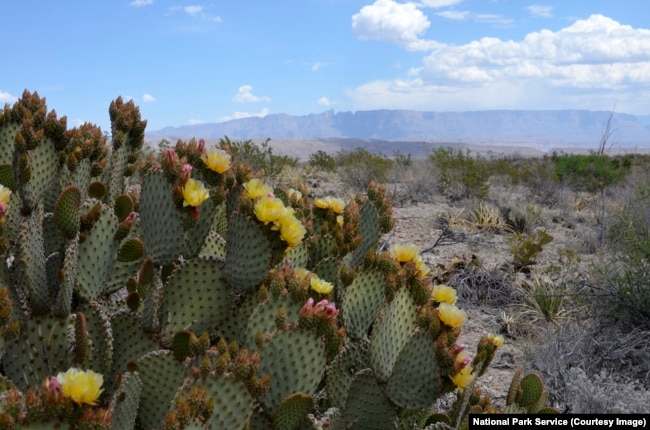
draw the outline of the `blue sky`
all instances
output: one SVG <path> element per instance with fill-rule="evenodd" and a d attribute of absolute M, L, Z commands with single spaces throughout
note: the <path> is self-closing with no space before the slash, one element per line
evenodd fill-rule
<path fill-rule="evenodd" d="M 302 115 L 330 110 L 405 109 L 444 111 L 460 111 L 494 109 L 591 109 L 650 115 L 650 4 L 645 0 L 416 0 L 257 0 L 220 1 L 142 0 L 21 0 L 2 3 L 0 16 L 4 37 L 0 87 L 0 105 L 14 102 L 26 88 L 47 98 L 48 108 L 68 117 L 69 128 L 87 120 L 109 130 L 108 104 L 119 95 L 134 100 L 149 123 L 147 130 L 279 113 Z"/>

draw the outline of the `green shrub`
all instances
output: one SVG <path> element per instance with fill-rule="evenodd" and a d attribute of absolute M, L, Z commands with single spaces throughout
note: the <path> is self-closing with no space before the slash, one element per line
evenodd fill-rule
<path fill-rule="evenodd" d="M 327 172 L 335 172 L 337 169 L 337 162 L 335 158 L 331 155 L 322 150 L 318 150 L 317 152 L 310 155 L 308 162 L 309 165 L 314 168 L 320 169 Z"/>
<path fill-rule="evenodd" d="M 486 161 L 478 157 L 471 157 L 469 151 L 465 152 L 455 150 L 451 148 L 443 148 L 441 147 L 436 149 L 430 154 L 429 159 L 433 166 L 433 172 L 437 176 L 439 185 L 440 191 L 454 199 L 459 199 L 473 197 L 482 198 L 486 196 L 489 189 L 487 181 L 490 175 L 489 170 L 485 169 Z"/>
<path fill-rule="evenodd" d="M 393 166 L 394 161 L 380 154 L 374 154 L 364 148 L 357 148 L 351 151 L 340 151 L 336 157 L 336 161 L 339 166 L 342 181 L 356 189 L 364 189 L 372 182 L 383 183 L 387 182 L 389 172 Z"/>
<path fill-rule="evenodd" d="M 294 167 L 298 166 L 299 161 L 298 158 L 284 155 L 278 155 L 273 153 L 273 148 L 269 145 L 270 139 L 266 140 L 260 144 L 257 144 L 251 140 L 239 141 L 232 141 L 227 136 L 220 140 L 220 146 L 229 146 L 233 161 L 243 163 L 251 166 L 254 171 L 262 172 L 267 177 L 273 179 L 277 178 L 285 168 Z"/>
<path fill-rule="evenodd" d="M 626 156 L 624 157 L 611 157 L 607 155 L 594 153 L 587 154 L 589 155 L 574 154 L 570 154 L 554 158 L 554 171 L 559 181 L 565 182 L 573 189 L 577 191 L 583 191 L 594 192 L 601 191 L 625 178 L 631 167 L 631 158 Z"/>

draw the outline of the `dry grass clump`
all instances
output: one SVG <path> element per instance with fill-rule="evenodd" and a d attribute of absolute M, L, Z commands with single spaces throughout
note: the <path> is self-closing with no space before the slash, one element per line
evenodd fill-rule
<path fill-rule="evenodd" d="M 504 306 L 519 302 L 521 300 L 519 292 L 516 287 L 506 274 L 501 271 L 495 270 L 487 270 L 479 266 L 480 267 L 467 267 L 449 279 L 446 284 L 455 288 L 460 299 L 476 303 L 486 304 L 492 306 Z"/>

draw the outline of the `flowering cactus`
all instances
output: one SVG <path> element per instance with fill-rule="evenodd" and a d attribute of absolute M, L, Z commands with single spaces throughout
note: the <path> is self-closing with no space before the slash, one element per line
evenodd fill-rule
<path fill-rule="evenodd" d="M 457 307 L 454 289 L 431 285 L 426 265 L 417 246 L 396 244 L 387 251 L 378 251 L 379 238 L 393 227 L 391 204 L 384 187 L 371 183 L 366 197 L 359 195 L 347 202 L 333 196 L 312 200 L 304 188 L 272 187 L 245 165 L 233 162 L 227 140 L 215 149 L 193 139 L 140 161 L 145 125 L 135 104 L 117 99 L 110 105 L 111 148 L 100 130 L 90 124 L 67 131 L 65 120 L 46 112 L 45 101 L 27 91 L 18 102 L 0 113 L 0 250 L 8 264 L 0 273 L 6 287 L 0 290 L 0 345 L 5 379 L 10 388 L 0 402 L 0 428 L 43 428 L 65 422 L 73 428 L 302 428 L 311 425 L 307 414 L 328 410 L 313 420 L 331 418 L 330 429 L 347 428 L 361 421 L 379 429 L 404 424 L 403 411 L 418 411 L 425 422 L 437 398 L 455 389 L 471 394 L 473 381 L 484 372 L 503 339 L 493 335 L 482 339 L 473 358 L 456 341 L 467 315 Z M 137 169 L 141 183 L 136 185 L 130 179 Z"/>

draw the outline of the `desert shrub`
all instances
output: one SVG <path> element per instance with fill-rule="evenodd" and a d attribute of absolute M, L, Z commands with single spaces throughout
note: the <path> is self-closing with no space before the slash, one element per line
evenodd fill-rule
<path fill-rule="evenodd" d="M 485 169 L 485 160 L 478 157 L 471 156 L 469 151 L 465 152 L 455 150 L 451 148 L 444 148 L 440 147 L 432 151 L 429 156 L 429 160 L 432 164 L 434 174 L 437 177 L 440 191 L 453 199 L 459 199 L 471 197 L 483 198 L 487 195 L 489 188 L 487 181 L 490 175 L 489 169 Z"/>
<path fill-rule="evenodd" d="M 337 162 L 334 156 L 331 155 L 322 150 L 318 150 L 318 151 L 310 155 L 308 162 L 309 166 L 318 169 L 322 170 L 326 172 L 335 172 L 337 169 Z"/>
<path fill-rule="evenodd" d="M 635 197 L 609 217 L 607 233 L 611 246 L 610 258 L 596 269 L 597 278 L 595 282 L 593 294 L 586 297 L 595 314 L 606 324 L 614 323 L 627 329 L 640 328 L 650 331 L 650 186 L 642 185 L 638 188 Z"/>
<path fill-rule="evenodd" d="M 646 390 L 638 381 L 619 382 L 611 373 L 604 369 L 599 373 L 589 376 L 581 368 L 573 368 L 568 370 L 568 379 L 566 385 L 565 403 L 571 406 L 572 413 L 597 414 L 616 414 L 647 413 L 650 402 L 650 391 Z"/>
<path fill-rule="evenodd" d="M 591 394 L 584 392 L 580 395 L 577 388 L 581 387 L 583 391 L 587 388 L 581 378 L 577 378 L 572 369 L 579 369 L 587 378 L 592 380 L 594 400 L 607 390 L 620 385 L 631 384 L 626 388 L 620 387 L 622 399 L 629 388 L 634 387 L 641 396 L 646 395 L 641 387 L 648 389 L 650 385 L 650 332 L 637 330 L 626 334 L 616 327 L 602 327 L 584 322 L 571 322 L 556 328 L 552 328 L 538 335 L 534 343 L 526 352 L 527 361 L 531 367 L 539 372 L 549 389 L 551 402 L 556 405 L 565 404 L 572 408 L 574 412 L 590 412 L 582 409 L 584 402 L 588 401 Z M 627 412 L 637 411 L 634 401 L 628 398 L 630 408 Z M 605 371 L 608 378 L 601 378 Z"/>
<path fill-rule="evenodd" d="M 270 138 L 261 143 L 257 144 L 251 140 L 239 141 L 232 141 L 227 136 L 219 140 L 220 146 L 229 146 L 233 161 L 249 165 L 255 171 L 261 172 L 270 179 L 274 179 L 278 177 L 285 168 L 294 167 L 298 166 L 299 162 L 298 158 L 285 155 L 278 155 L 273 153 L 273 148 L 269 145 Z"/>
<path fill-rule="evenodd" d="M 621 157 L 611 157 L 605 154 L 591 153 L 587 155 L 579 154 L 569 154 L 553 158 L 555 174 L 560 181 L 566 183 L 573 189 L 579 191 L 598 192 L 620 181 L 626 176 L 630 169 L 631 165 L 631 158 L 627 156 Z"/>
<path fill-rule="evenodd" d="M 392 160 L 380 154 L 374 154 L 364 148 L 357 148 L 351 151 L 340 151 L 336 156 L 336 161 L 338 165 L 342 181 L 348 185 L 356 189 L 365 189 L 371 182 L 384 183 L 387 181 L 389 171 L 393 166 Z"/>

